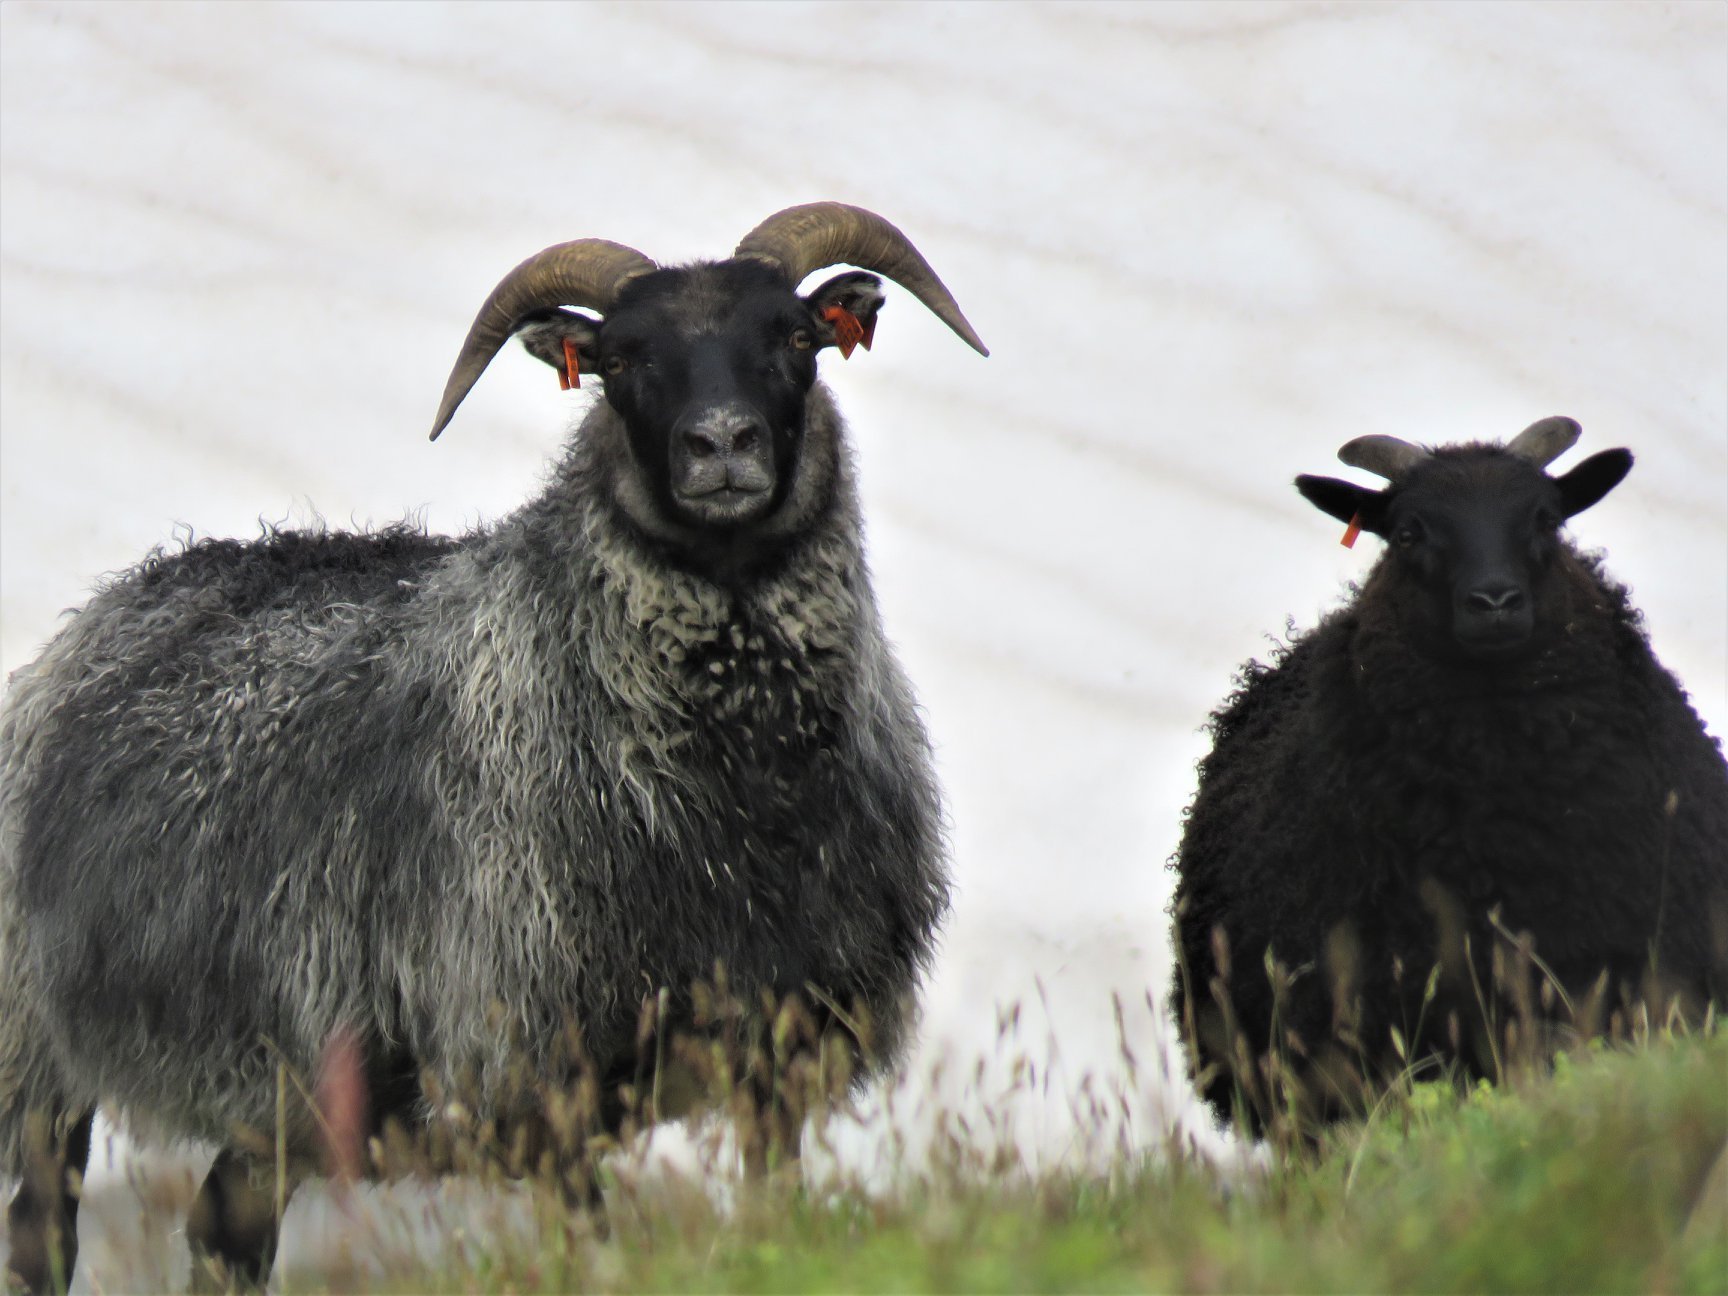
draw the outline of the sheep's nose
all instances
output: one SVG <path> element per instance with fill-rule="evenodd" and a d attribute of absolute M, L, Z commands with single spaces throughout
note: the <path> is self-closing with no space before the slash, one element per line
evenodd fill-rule
<path fill-rule="evenodd" d="M 1521 588 L 1511 584 L 1483 586 L 1473 590 L 1467 595 L 1466 606 L 1473 612 L 1493 614 L 1515 612 L 1523 606 L 1525 597 Z"/>
<path fill-rule="evenodd" d="M 693 458 L 701 459 L 719 455 L 728 457 L 752 452 L 761 443 L 763 429 L 753 422 L 722 427 L 705 426 L 688 430 L 684 433 L 686 449 Z"/>

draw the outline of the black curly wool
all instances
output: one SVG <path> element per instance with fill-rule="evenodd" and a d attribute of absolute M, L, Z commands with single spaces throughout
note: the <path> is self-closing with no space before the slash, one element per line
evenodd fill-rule
<path fill-rule="evenodd" d="M 1240 1097 L 1254 1126 L 1266 1116 L 1263 1056 L 1276 1049 L 1317 1074 L 1383 1074 L 1403 1066 L 1393 1028 L 1409 1061 L 1426 1055 L 1459 1063 L 1468 1075 L 1494 1073 L 1493 1019 L 1518 1007 L 1503 1001 L 1514 936 L 1528 933 L 1537 957 L 1578 1008 L 1606 972 L 1604 1010 L 1652 990 L 1692 1008 L 1728 995 L 1728 766 L 1674 677 L 1658 663 L 1624 589 L 1562 539 L 1540 595 L 1540 650 L 1509 663 L 1470 663 L 1435 654 L 1400 611 L 1409 594 L 1388 552 L 1354 598 L 1270 658 L 1244 667 L 1235 691 L 1210 719 L 1212 739 L 1176 858 L 1174 917 L 1179 966 L 1173 1000 L 1205 1098 L 1225 1117 Z M 1536 994 L 1537 1012 L 1563 1018 L 1562 1005 Z M 1349 1103 L 1335 1093 L 1317 1106 L 1335 1116 Z M 1434 968 L 1441 968 L 1432 1001 L 1424 995 Z"/>

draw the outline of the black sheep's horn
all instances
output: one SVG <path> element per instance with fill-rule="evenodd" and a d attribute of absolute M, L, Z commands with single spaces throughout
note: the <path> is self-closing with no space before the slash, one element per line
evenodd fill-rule
<path fill-rule="evenodd" d="M 766 219 L 742 239 L 733 255 L 762 261 L 780 268 L 795 289 L 813 271 L 837 264 L 851 265 L 882 274 L 907 289 L 964 341 L 986 357 L 988 351 L 941 280 L 904 234 L 887 220 L 864 209 L 836 202 L 819 202 L 788 208 Z"/>
<path fill-rule="evenodd" d="M 625 283 L 657 268 L 654 262 L 634 249 L 603 239 L 584 239 L 554 245 L 524 260 L 501 280 L 480 308 L 449 376 L 430 437 L 436 439 L 496 353 L 529 314 L 555 306 L 578 306 L 603 313 L 611 308 Z"/>
<path fill-rule="evenodd" d="M 1552 416 L 1533 423 L 1505 446 L 1508 451 L 1531 462 L 1540 468 L 1544 468 L 1576 443 L 1581 434 L 1581 425 L 1573 419 L 1562 416 Z"/>
<path fill-rule="evenodd" d="M 1429 451 L 1395 437 L 1380 434 L 1355 438 L 1339 449 L 1337 456 L 1343 463 L 1374 473 L 1393 482 L 1401 480 L 1414 466 L 1430 457 Z"/>

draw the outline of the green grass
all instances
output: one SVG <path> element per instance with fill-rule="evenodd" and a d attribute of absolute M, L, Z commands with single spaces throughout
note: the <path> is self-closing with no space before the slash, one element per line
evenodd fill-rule
<path fill-rule="evenodd" d="M 603 1242 L 547 1205 L 534 1244 L 471 1243 L 460 1266 L 430 1272 L 391 1266 L 388 1288 L 405 1291 L 545 1291 L 745 1292 L 836 1291 L 1487 1291 L 1728 1292 L 1728 1033 L 1717 1029 L 1631 1047 L 1592 1046 L 1511 1084 L 1460 1094 L 1447 1084 L 1421 1085 L 1393 1094 L 1368 1122 L 1334 1128 L 1317 1148 L 1278 1156 L 1252 1179 L 1226 1187 L 1216 1173 L 1186 1156 L 1119 1160 L 1100 1175 L 981 1173 L 971 1156 L 876 1193 L 853 1187 L 814 1193 L 771 1179 L 722 1211 L 697 1186 L 657 1176 L 632 1183 L 626 1174 L 610 1196 L 612 1236 Z"/>

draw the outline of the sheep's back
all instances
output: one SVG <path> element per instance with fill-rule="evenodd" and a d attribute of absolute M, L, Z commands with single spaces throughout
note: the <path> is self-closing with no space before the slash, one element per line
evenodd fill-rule
<path fill-rule="evenodd" d="M 211 541 L 149 560 L 105 586 L 35 663 L 15 677 L 0 730 L 5 861 L 57 1053 L 80 1085 L 154 1116 L 181 1133 L 225 1134 L 228 1121 L 267 1122 L 268 1077 L 281 1059 L 309 1071 L 319 1042 L 338 1019 L 390 1027 L 368 956 L 390 861 L 426 835 L 433 817 L 417 793 L 410 754 L 433 700 L 393 671 L 397 609 L 454 543 L 400 529 L 372 535 L 277 533 L 255 542 Z"/>

